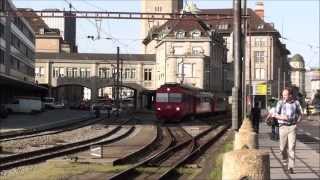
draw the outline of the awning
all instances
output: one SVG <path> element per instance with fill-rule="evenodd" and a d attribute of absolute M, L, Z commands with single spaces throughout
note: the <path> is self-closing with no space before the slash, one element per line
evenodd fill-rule
<path fill-rule="evenodd" d="M 0 74 L 0 86 L 16 87 L 21 89 L 37 91 L 47 91 L 48 89 L 48 88 L 38 85 L 38 84 L 26 81 L 19 80 L 3 74 Z"/>

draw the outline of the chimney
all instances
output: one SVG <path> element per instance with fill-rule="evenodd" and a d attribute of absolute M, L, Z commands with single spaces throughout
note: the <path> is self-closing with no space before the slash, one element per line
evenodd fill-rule
<path fill-rule="evenodd" d="M 264 4 L 262 0 L 260 2 L 259 0 L 256 4 L 255 9 L 255 13 L 262 19 L 264 19 Z"/>

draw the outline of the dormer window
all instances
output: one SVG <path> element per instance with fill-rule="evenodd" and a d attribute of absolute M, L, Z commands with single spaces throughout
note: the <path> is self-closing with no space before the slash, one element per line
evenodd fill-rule
<path fill-rule="evenodd" d="M 199 31 L 195 31 L 191 32 L 191 37 L 193 38 L 197 38 L 201 36 L 201 32 Z"/>
<path fill-rule="evenodd" d="M 180 39 L 183 38 L 184 38 L 185 34 L 186 33 L 182 31 L 178 31 L 176 34 L 176 38 Z"/>
<path fill-rule="evenodd" d="M 263 29 L 264 28 L 264 24 L 259 24 L 257 27 L 257 29 Z"/>
<path fill-rule="evenodd" d="M 218 29 L 223 30 L 227 30 L 229 26 L 227 25 L 229 24 L 219 24 L 218 27 Z"/>

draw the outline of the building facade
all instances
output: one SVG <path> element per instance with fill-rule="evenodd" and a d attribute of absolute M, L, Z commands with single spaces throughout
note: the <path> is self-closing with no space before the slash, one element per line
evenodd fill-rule
<path fill-rule="evenodd" d="M 116 85 L 117 69 L 117 58 L 116 54 L 103 54 L 69 53 L 37 53 L 36 58 L 36 79 L 38 83 L 49 87 L 52 95 L 61 101 L 72 101 L 67 98 L 75 95 L 73 93 L 61 92 L 67 90 L 58 90 L 61 88 L 73 85 L 85 87 L 91 90 L 91 100 L 95 100 L 99 97 L 106 96 L 112 97 L 112 94 L 105 94 L 108 93 L 112 93 L 105 89 L 107 87 L 113 87 Z M 121 81 L 121 86 L 135 91 L 136 96 L 142 101 L 142 96 L 145 91 L 156 89 L 155 60 L 155 55 L 133 54 L 121 54 L 121 64 L 119 74 L 119 78 Z M 76 100 L 83 99 L 83 97 L 77 97 Z"/>
<path fill-rule="evenodd" d="M 306 69 L 305 76 L 305 87 L 306 95 L 307 99 L 312 100 L 313 100 L 315 94 L 319 91 L 320 91 L 320 69 L 318 68 L 312 68 L 307 70 Z"/>
<path fill-rule="evenodd" d="M 246 46 L 245 50 L 246 54 L 245 65 L 245 74 L 243 74 L 246 80 L 246 85 L 249 86 L 249 77 L 251 73 L 252 85 L 252 90 L 254 97 L 261 105 L 263 107 L 267 107 L 267 100 L 273 97 L 278 98 L 280 95 L 281 89 L 290 84 L 290 71 L 289 73 L 290 66 L 287 57 L 290 53 L 284 44 L 280 40 L 281 34 L 274 28 L 272 23 L 268 23 L 264 21 L 264 7 L 262 2 L 258 2 L 255 10 L 248 9 L 248 13 L 250 17 L 248 23 L 248 32 L 246 40 Z M 233 18 L 222 18 L 217 20 L 204 20 L 204 22 L 211 31 L 215 31 L 223 36 L 225 45 L 228 49 L 227 54 L 227 64 L 223 64 L 224 78 L 224 90 L 231 95 L 231 89 L 233 85 L 233 80 L 234 76 L 233 71 Z M 198 13 L 211 14 L 223 16 L 233 16 L 233 9 L 197 9 Z M 147 39 L 151 37 L 153 39 L 145 46 L 147 53 L 156 51 L 157 47 L 155 44 L 162 35 L 155 30 L 151 30 L 153 35 L 146 38 Z M 161 52 L 157 51 L 157 57 L 161 56 Z M 189 39 L 187 43 L 193 43 Z M 162 3 L 158 2 L 159 6 Z"/>
<path fill-rule="evenodd" d="M 34 59 L 35 53 L 35 36 L 32 29 L 30 25 L 25 18 L 21 17 L 1 17 L 0 22 L 0 34 L 1 32 L 0 41 L 0 103 L 7 103 L 16 96 L 20 96 L 35 95 L 39 92 L 45 91 L 45 89 L 40 87 L 35 83 L 34 70 L 35 63 Z M 0 10 L 17 10 L 11 0 L 8 1 L 1 1 L 0 6 Z M 1 11 L 1 15 L 4 15 Z"/>
<path fill-rule="evenodd" d="M 48 28 L 53 29 L 59 29 L 62 40 L 65 41 L 65 44 L 69 44 L 70 48 L 70 51 L 75 53 L 79 50 L 77 50 L 76 39 L 76 18 L 72 17 L 73 15 L 72 13 L 66 12 L 64 13 L 59 11 L 61 10 L 58 9 L 44 9 L 44 11 L 57 11 L 53 13 L 43 13 L 44 16 L 48 15 L 49 16 L 53 15 L 56 16 L 60 16 L 58 17 L 45 17 L 41 18 L 48 27 Z"/>
<path fill-rule="evenodd" d="M 183 7 L 183 0 L 160 0 L 162 1 L 156 0 L 141 0 L 141 12 L 144 13 L 179 13 L 180 11 Z M 166 20 L 142 20 L 141 29 L 141 38 L 143 39 L 149 36 L 152 37 L 155 30 L 166 22 Z M 155 47 L 155 42 L 151 41 L 148 45 L 143 46 L 143 50 L 145 54 L 155 54 L 155 50 L 154 45 Z"/>
<path fill-rule="evenodd" d="M 181 18 L 183 20 L 166 22 L 162 27 L 157 29 L 157 36 L 155 40 L 149 39 L 144 40 L 145 45 L 148 46 L 153 41 L 154 41 L 156 56 L 156 82 L 158 87 L 165 83 L 181 83 L 204 89 L 216 93 L 224 93 L 223 84 L 224 81 L 223 76 L 223 64 L 226 63 L 226 58 L 227 50 L 223 43 L 222 37 L 212 29 L 208 29 L 206 25 L 200 22 L 199 23 L 195 17 L 185 16 Z"/>
<path fill-rule="evenodd" d="M 306 93 L 305 86 L 306 88 L 305 79 L 305 74 L 306 70 L 305 68 L 305 64 L 304 60 L 302 56 L 298 54 L 297 54 L 290 58 L 289 57 L 289 61 L 291 68 L 291 81 L 292 85 L 293 85 L 299 88 L 300 93 L 302 93 L 302 95 L 306 95 Z"/>

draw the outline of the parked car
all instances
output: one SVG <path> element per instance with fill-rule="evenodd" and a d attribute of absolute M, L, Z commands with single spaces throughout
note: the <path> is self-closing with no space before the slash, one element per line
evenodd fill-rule
<path fill-rule="evenodd" d="M 36 97 L 15 97 L 10 103 L 6 104 L 4 104 L 5 109 L 10 113 L 12 112 L 23 113 L 28 113 L 41 112 L 43 109 L 42 102 L 40 98 Z"/>
<path fill-rule="evenodd" d="M 112 105 L 111 101 L 103 99 L 100 99 L 98 100 L 94 103 L 91 105 L 90 111 L 94 113 L 97 111 L 98 111 L 102 114 L 107 114 L 107 113 L 112 111 L 113 107 L 112 109 Z"/>
<path fill-rule="evenodd" d="M 45 108 L 48 109 L 61 109 L 65 107 L 64 103 L 58 103 L 54 100 L 56 99 L 52 97 L 45 97 L 45 99 L 44 97 L 42 101 L 43 103 Z"/>
<path fill-rule="evenodd" d="M 0 105 L 0 117 L 3 118 L 7 118 L 8 116 L 8 112 L 4 105 Z"/>
<path fill-rule="evenodd" d="M 55 100 L 53 97 L 44 97 L 42 101 L 45 109 L 53 109 L 54 107 L 53 108 Z"/>

